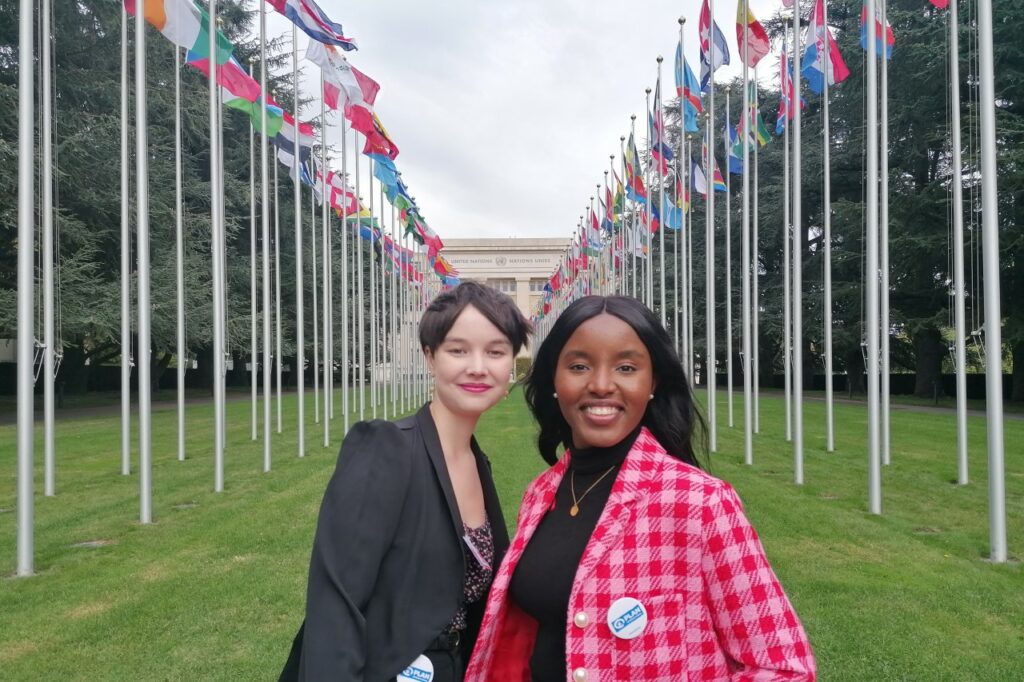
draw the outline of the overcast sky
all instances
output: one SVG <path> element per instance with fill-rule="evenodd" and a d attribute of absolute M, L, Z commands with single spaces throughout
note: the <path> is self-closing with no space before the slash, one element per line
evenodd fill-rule
<path fill-rule="evenodd" d="M 700 0 L 627 2 L 607 0 L 470 0 L 363 2 L 318 0 L 325 12 L 359 43 L 359 51 L 348 53 L 351 63 L 381 84 L 375 108 L 400 150 L 396 163 L 428 222 L 443 237 L 569 237 L 609 163 L 609 155 L 619 152 L 619 136 L 629 134 L 630 114 L 637 114 L 638 137 L 643 138 L 645 88 L 655 85 L 658 54 L 664 57 L 662 73 L 664 99 L 675 96 L 672 65 L 681 14 L 687 18 L 684 43 L 691 68 L 698 71 L 697 30 Z M 718 0 L 714 13 L 733 54 L 733 66 L 718 71 L 720 78 L 739 72 L 736 55 L 736 0 Z M 763 20 L 781 8 L 781 0 L 749 0 L 756 17 Z M 290 34 L 290 22 L 276 14 L 267 22 L 270 36 Z M 319 104 L 302 111 L 303 120 L 319 114 Z M 306 62 L 306 77 L 319 77 L 319 68 Z M 300 31 L 298 40 L 300 59 L 308 40 Z M 768 56 L 763 69 L 773 68 L 775 60 Z"/>

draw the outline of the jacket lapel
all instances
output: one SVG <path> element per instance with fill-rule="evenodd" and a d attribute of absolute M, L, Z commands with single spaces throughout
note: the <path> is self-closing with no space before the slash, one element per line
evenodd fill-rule
<path fill-rule="evenodd" d="M 456 537 L 460 539 L 460 546 L 464 534 L 463 527 L 452 483 L 446 465 L 438 433 L 429 409 L 429 402 L 418 411 L 416 418 L 427 452 L 430 461 L 445 498 Z"/>
<path fill-rule="evenodd" d="M 509 546 L 509 537 L 493 478 L 490 464 L 480 448 L 474 436 L 471 440 L 471 445 L 475 458 L 483 494 L 486 514 L 491 527 L 491 532 L 494 549 L 492 563 L 492 571 L 496 573 L 503 557 Z"/>
<path fill-rule="evenodd" d="M 620 543 L 620 538 L 627 528 L 634 512 L 635 504 L 649 485 L 653 471 L 653 463 L 651 458 L 652 448 L 660 447 L 647 429 L 643 428 L 626 457 L 610 493 L 608 500 L 582 556 L 574 582 L 574 588 L 601 563 L 608 550 Z"/>

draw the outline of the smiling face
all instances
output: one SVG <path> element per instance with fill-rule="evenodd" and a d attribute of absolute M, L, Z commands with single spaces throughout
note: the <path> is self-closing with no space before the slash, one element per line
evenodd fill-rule
<path fill-rule="evenodd" d="M 632 327 L 621 319 L 607 313 L 602 313 L 582 323 L 567 340 L 559 355 L 555 371 L 554 384 L 560 411 L 571 429 L 573 446 L 577 448 L 608 447 L 620 442 L 640 424 L 655 386 L 651 357 L 646 347 Z"/>
<path fill-rule="evenodd" d="M 434 400 L 449 413 L 462 417 L 477 417 L 498 402 L 506 393 L 514 361 L 514 355 L 511 341 L 476 308 L 469 304 L 455 320 L 441 344 L 433 351 L 425 350 L 427 365 L 434 378 Z"/>

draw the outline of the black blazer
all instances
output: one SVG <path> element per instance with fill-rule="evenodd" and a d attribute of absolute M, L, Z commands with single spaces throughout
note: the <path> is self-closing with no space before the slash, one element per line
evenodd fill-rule
<path fill-rule="evenodd" d="M 381 682 L 395 679 L 449 624 L 463 600 L 463 585 L 468 553 L 462 523 L 438 434 L 427 404 L 415 415 L 396 422 L 379 421 L 357 423 L 346 436 L 320 509 L 309 572 L 305 620 L 296 637 L 280 680 Z M 495 573 L 510 542 L 487 459 L 473 439 L 472 443 L 495 547 L 493 567 Z M 486 599 L 480 599 L 467 609 L 468 629 L 462 633 L 460 648 L 466 661 L 473 649 Z"/>

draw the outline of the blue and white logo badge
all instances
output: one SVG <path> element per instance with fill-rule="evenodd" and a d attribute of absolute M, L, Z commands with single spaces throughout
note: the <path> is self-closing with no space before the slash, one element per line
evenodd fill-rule
<path fill-rule="evenodd" d="M 434 676 L 434 668 L 432 663 L 425 655 L 420 655 L 397 676 L 397 682 L 431 682 Z"/>
<path fill-rule="evenodd" d="M 608 610 L 607 623 L 613 635 L 621 639 L 632 639 L 640 635 L 646 627 L 648 620 L 647 612 L 643 605 L 637 599 L 630 597 L 624 597 L 615 601 Z"/>

